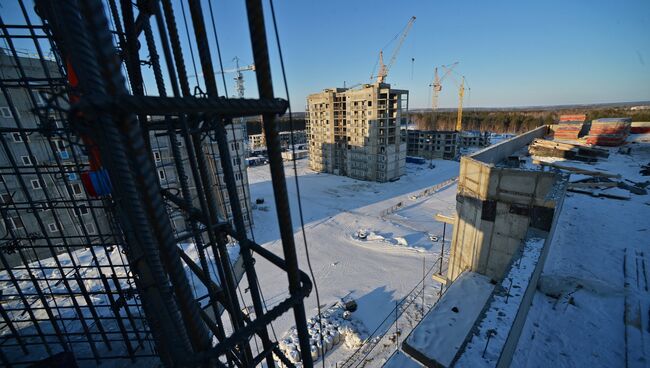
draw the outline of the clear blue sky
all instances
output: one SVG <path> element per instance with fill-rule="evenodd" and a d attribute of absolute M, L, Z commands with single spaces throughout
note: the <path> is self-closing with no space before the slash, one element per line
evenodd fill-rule
<path fill-rule="evenodd" d="M 466 95 L 465 106 L 494 107 L 635 101 L 650 100 L 650 0 L 620 1 L 453 1 L 307 0 L 274 0 L 287 71 L 292 103 L 295 111 L 303 111 L 307 94 L 326 88 L 367 82 L 377 61 L 378 53 L 405 25 L 411 15 L 418 17 L 387 79 L 395 87 L 410 90 L 411 107 L 430 107 L 430 86 L 434 66 L 459 61 L 458 72 L 465 75 L 471 90 Z M 239 56 L 244 64 L 252 62 L 250 45 L 243 1 L 213 1 L 225 68 L 233 68 L 232 57 Z M 457 87 L 453 80 L 447 79 L 440 97 L 440 107 L 455 107 L 457 103 Z M 277 96 L 284 97 L 276 51 L 272 55 Z M 7 22 L 16 14 L 11 3 L 2 1 L 3 19 Z M 247 95 L 256 96 L 254 75 L 250 71 L 246 75 Z M 177 10 L 177 21 L 185 37 L 178 0 L 174 0 Z M 234 83 L 228 75 L 228 93 L 234 94 Z M 393 42 L 385 52 L 387 60 L 392 51 Z M 208 17 L 207 0 L 204 0 L 204 12 Z M 270 39 L 271 50 L 276 50 L 275 41 Z M 148 77 L 148 87 L 153 88 L 153 81 Z M 415 58 L 412 69 L 411 58 Z"/>

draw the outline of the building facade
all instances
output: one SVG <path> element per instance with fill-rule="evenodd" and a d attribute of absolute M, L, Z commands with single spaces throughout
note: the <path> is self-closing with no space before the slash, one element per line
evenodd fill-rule
<path fill-rule="evenodd" d="M 264 150 L 266 147 L 265 139 L 263 134 L 254 134 L 248 136 L 250 151 Z M 305 130 L 297 130 L 293 132 L 293 144 L 298 145 L 307 144 L 307 134 Z M 281 142 L 281 148 L 288 148 L 292 143 L 292 136 L 291 132 L 280 132 L 279 135 Z"/>
<path fill-rule="evenodd" d="M 4 84 L 0 96 L 0 212 L 2 218 L 0 229 L 5 237 L 0 239 L 0 251 L 4 253 L 4 264 L 0 264 L 0 269 L 95 245 L 114 246 L 121 237 L 120 231 L 107 209 L 113 204 L 110 192 L 102 194 L 92 193 L 81 179 L 94 172 L 88 156 L 88 145 L 70 129 L 62 99 L 47 101 L 56 94 L 62 94 L 66 81 L 56 62 L 28 56 L 15 58 L 0 51 L 0 70 Z M 244 139 L 246 135 L 243 123 L 235 122 L 227 128 L 228 146 L 233 165 L 241 206 L 248 232 L 252 223 L 252 218 Z M 169 136 L 153 130 L 150 134 L 151 155 L 156 166 L 161 187 L 177 192 L 180 187 L 179 176 L 172 156 Z M 217 143 L 208 135 L 203 138 L 202 149 L 212 173 L 213 189 L 221 217 L 225 220 L 232 220 L 232 214 L 224 180 Z M 194 206 L 199 208 L 196 187 L 191 178 L 191 169 L 182 137 L 177 135 L 185 174 L 189 179 L 190 191 Z M 169 206 L 169 214 L 176 231 L 179 235 L 187 231 L 182 212 Z M 30 82 L 27 88 L 22 81 L 25 77 L 37 80 L 48 80 L 42 84 Z"/>
<path fill-rule="evenodd" d="M 244 141 L 245 133 L 245 127 L 241 122 L 233 121 L 232 125 L 228 125 L 227 130 L 228 147 L 233 166 L 240 203 L 248 232 L 253 223 L 250 194 L 247 171 L 246 150 Z M 202 140 L 202 151 L 205 156 L 212 174 L 213 193 L 216 200 L 219 214 L 223 220 L 233 221 L 229 197 L 224 181 L 224 175 L 220 160 L 220 150 L 215 140 L 208 136 Z M 171 149 L 170 139 L 166 136 L 161 136 L 152 132 L 151 137 L 152 154 L 158 173 L 158 177 L 162 187 L 174 190 L 178 189 L 180 185 L 178 180 L 179 176 Z M 191 171 L 188 158 L 188 154 L 183 138 L 177 135 L 177 143 L 181 149 L 181 160 L 183 164 L 183 169 L 189 178 L 190 193 L 195 207 L 200 209 L 200 204 L 197 197 L 196 186 L 190 175 Z M 179 210 L 171 213 L 172 222 L 178 233 L 186 231 L 182 214 Z"/>
<path fill-rule="evenodd" d="M 459 135 L 459 143 L 461 148 L 474 147 L 486 147 L 490 145 L 490 133 L 486 131 L 487 132 L 473 131 L 462 131 Z"/>
<path fill-rule="evenodd" d="M 0 96 L 0 176 L 0 209 L 2 220 L 0 226 L 3 236 L 0 240 L 0 249 L 4 254 L 2 268 L 10 267 L 90 245 L 101 245 L 110 246 L 115 243 L 110 218 L 104 209 L 107 203 L 105 198 L 92 197 L 87 194 L 81 179 L 83 173 L 89 171 L 89 160 L 85 149 L 77 137 L 70 134 L 64 114 L 45 107 L 52 95 L 62 92 L 64 82 L 56 61 L 25 56 L 14 57 L 0 51 L 0 70 L 4 82 Z M 28 88 L 20 82 L 25 76 L 46 82 L 29 82 Z M 62 109 L 67 108 L 60 99 L 55 103 Z"/>
<path fill-rule="evenodd" d="M 455 159 L 458 152 L 458 133 L 454 131 L 416 130 L 409 129 L 404 131 L 407 147 L 407 156 L 420 157 L 427 159 L 447 159 L 451 160 Z"/>
<path fill-rule="evenodd" d="M 388 83 L 365 84 L 360 89 L 347 89 L 343 88 L 327 89 L 319 93 L 309 95 L 307 101 L 307 112 L 309 159 L 310 168 L 315 171 L 348 176 L 356 179 L 383 182 L 396 179 L 405 173 L 406 144 L 402 142 L 400 135 L 400 127 L 402 123 L 402 112 L 406 110 L 408 103 L 408 91 L 404 90 L 391 89 Z"/>

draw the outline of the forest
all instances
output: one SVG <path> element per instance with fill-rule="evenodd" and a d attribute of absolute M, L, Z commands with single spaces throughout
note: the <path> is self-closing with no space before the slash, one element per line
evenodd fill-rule
<path fill-rule="evenodd" d="M 586 114 L 588 121 L 599 118 L 630 117 L 634 121 L 650 121 L 650 110 L 631 110 L 627 108 L 613 108 L 577 108 L 550 110 L 515 110 L 509 111 L 467 110 L 463 111 L 462 125 L 464 130 L 472 130 L 489 131 L 499 133 L 518 133 L 527 131 L 544 124 L 552 124 L 558 121 L 561 114 Z M 421 112 L 409 113 L 410 121 L 422 130 L 454 130 L 457 118 L 457 111 L 446 111 L 442 112 Z"/>
<path fill-rule="evenodd" d="M 628 107 L 588 108 L 560 108 L 553 110 L 475 110 L 467 109 L 463 111 L 463 130 L 470 130 L 489 131 L 497 133 L 518 133 L 527 131 L 544 124 L 552 124 L 558 121 L 561 114 L 586 114 L 588 121 L 599 118 L 624 117 L 630 117 L 634 121 L 650 121 L 650 109 L 642 110 L 632 110 Z M 410 112 L 406 114 L 407 118 L 421 130 L 454 130 L 458 113 L 454 110 L 450 111 L 426 112 Z M 260 120 L 249 120 L 247 124 L 248 134 L 260 134 L 262 130 Z M 307 125 L 302 113 L 293 118 L 294 130 L 304 130 Z M 277 120 L 281 131 L 290 131 L 290 120 L 285 116 Z"/>

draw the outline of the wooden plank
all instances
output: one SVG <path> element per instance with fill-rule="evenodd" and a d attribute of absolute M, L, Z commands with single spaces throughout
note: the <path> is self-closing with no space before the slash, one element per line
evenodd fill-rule
<path fill-rule="evenodd" d="M 593 187 L 614 187 L 618 186 L 618 182 L 576 182 L 574 183 L 569 183 L 568 188 Z"/>
<path fill-rule="evenodd" d="M 439 213 L 435 215 L 435 218 L 437 221 L 449 224 L 454 225 L 456 218 L 453 216 L 447 216 Z"/>
<path fill-rule="evenodd" d="M 612 178 L 621 178 L 621 174 L 613 174 L 600 171 L 596 171 L 583 169 L 570 166 L 555 164 L 557 163 L 551 163 L 543 161 L 536 160 L 535 164 L 536 163 L 545 166 L 553 167 L 559 169 L 573 172 L 586 175 L 603 177 Z"/>

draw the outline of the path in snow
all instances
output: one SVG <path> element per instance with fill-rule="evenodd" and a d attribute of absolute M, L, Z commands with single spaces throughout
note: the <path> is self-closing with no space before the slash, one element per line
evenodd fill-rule
<path fill-rule="evenodd" d="M 425 233 L 442 234 L 442 224 L 436 223 L 433 217 L 438 212 L 454 214 L 456 186 L 452 185 L 431 196 L 412 200 L 408 197 L 458 175 L 458 162 L 438 160 L 434 170 L 418 165 L 407 165 L 407 174 L 398 181 L 386 183 L 363 182 L 345 177 L 311 172 L 307 167 L 307 159 L 297 163 L 307 239 L 312 263 L 320 294 L 321 305 L 329 305 L 348 294 L 357 300 L 359 308 L 354 314 L 372 332 L 394 307 L 396 301 L 404 297 L 421 279 L 423 258 L 428 269 L 439 257 L 439 245 L 432 245 Z M 277 226 L 268 166 L 248 168 L 252 200 L 264 197 L 266 210 L 254 210 L 255 233 L 257 242 L 273 252 L 282 255 Z M 256 257 L 256 269 L 268 306 L 274 305 L 288 296 L 286 276 L 260 257 Z M 301 269 L 308 271 L 299 223 L 292 165 L 288 162 L 285 169 L 291 203 L 293 224 L 296 231 L 297 251 Z M 360 241 L 353 236 L 360 227 L 381 233 L 385 237 L 401 237 L 410 242 L 408 247 L 390 245 L 386 242 Z M 276 331 L 280 336 L 293 325 L 293 313 L 287 313 L 274 322 Z M 437 294 L 438 284 L 427 278 L 425 304 L 434 303 Z M 406 207 L 382 220 L 381 212 L 400 201 L 405 202 Z M 315 292 L 305 301 L 308 317 L 317 314 Z M 345 353 L 327 358 L 332 367 L 338 358 L 344 358 Z M 452 228 L 447 226 L 447 244 L 451 237 Z M 241 288 L 246 288 L 248 283 L 244 280 Z"/>

